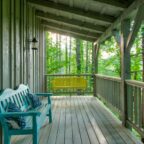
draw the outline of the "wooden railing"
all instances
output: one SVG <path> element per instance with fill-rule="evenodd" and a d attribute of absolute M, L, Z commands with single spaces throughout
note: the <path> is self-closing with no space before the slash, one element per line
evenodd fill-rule
<path fill-rule="evenodd" d="M 122 84 L 121 78 L 106 76 L 98 74 L 94 75 L 88 74 L 84 74 L 82 75 L 45 75 L 46 84 L 46 88 L 49 92 L 53 92 L 51 82 L 54 78 L 59 77 L 80 77 L 80 76 L 84 77 L 87 81 L 88 85 L 87 84 L 87 89 L 81 94 L 93 94 L 103 101 L 111 111 L 113 111 L 121 120 L 122 118 L 122 109 L 123 99 L 121 93 L 121 82 Z M 126 108 L 127 112 L 126 119 L 126 123 L 131 130 L 134 128 L 141 136 L 142 137 L 144 137 L 144 82 L 142 82 L 131 80 L 127 80 L 125 81 L 126 89 L 125 87 L 126 93 Z M 63 89 L 65 90 L 59 90 L 54 92 L 54 94 L 78 93 L 80 92 L 76 90 L 75 89 L 71 91 L 69 90 Z"/>
<path fill-rule="evenodd" d="M 89 94 L 93 94 L 93 84 L 94 80 L 93 79 L 93 75 L 91 74 L 78 74 L 80 75 L 76 74 L 56 74 L 54 75 L 45 75 L 45 81 L 46 91 L 52 92 L 56 95 L 66 94 L 70 95 L 68 94 L 85 94 L 83 95 Z M 75 78 L 77 77 L 81 77 L 86 80 L 87 84 L 86 89 L 83 90 L 83 89 L 78 88 L 74 87 L 74 88 L 67 86 L 69 87 L 64 87 L 64 89 L 62 85 L 61 89 L 57 89 L 53 88 L 53 81 L 59 79 L 61 79 L 66 80 L 67 78 L 72 79 L 70 78 Z"/>
<path fill-rule="evenodd" d="M 142 82 L 131 80 L 126 80 L 125 83 L 126 89 L 125 87 L 126 92 L 126 96 L 125 94 L 126 100 L 126 112 L 127 110 L 126 117 L 126 123 L 127 127 L 131 129 L 131 130 L 134 129 L 140 134 L 143 139 L 144 137 L 144 82 Z M 96 96 L 104 102 L 109 108 L 112 111 L 119 116 L 120 120 L 122 117 L 122 100 L 121 89 L 121 80 L 120 78 L 116 78 L 97 74 L 95 76 L 95 85 L 94 90 L 96 94 Z"/>
<path fill-rule="evenodd" d="M 144 82 L 142 82 L 131 80 L 126 80 L 127 92 L 127 124 L 131 126 L 133 128 L 137 130 L 144 139 Z"/>
<path fill-rule="evenodd" d="M 95 77 L 95 90 L 96 96 L 102 100 L 109 108 L 121 118 L 122 112 L 122 107 L 121 92 L 120 93 L 121 89 L 121 79 L 119 78 L 112 77 L 96 74 Z"/>

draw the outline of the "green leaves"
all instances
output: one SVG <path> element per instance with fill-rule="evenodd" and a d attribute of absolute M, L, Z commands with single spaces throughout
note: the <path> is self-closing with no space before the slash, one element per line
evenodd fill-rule
<path fill-rule="evenodd" d="M 55 39 L 53 35 L 53 34 L 47 32 L 46 35 L 46 70 L 47 74 L 54 74 L 59 73 L 64 74 L 69 73 L 69 74 L 88 73 L 92 73 L 92 43 L 90 42 L 85 41 L 81 40 L 78 40 L 79 42 L 79 51 L 78 56 L 76 53 L 77 43 L 77 39 L 66 37 L 56 34 L 56 37 L 60 37 Z M 79 60 L 80 65 L 79 70 L 77 70 L 77 57 Z"/>
<path fill-rule="evenodd" d="M 120 77 L 120 49 L 115 40 L 114 37 L 112 37 L 108 40 L 104 42 L 106 43 L 101 44 L 100 47 L 99 58 L 99 62 L 98 67 L 99 73 L 112 76 L 116 76 Z"/>

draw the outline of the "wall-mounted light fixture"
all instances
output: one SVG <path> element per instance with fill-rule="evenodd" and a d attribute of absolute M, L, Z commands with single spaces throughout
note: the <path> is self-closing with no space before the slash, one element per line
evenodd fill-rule
<path fill-rule="evenodd" d="M 32 42 L 32 50 L 38 50 L 38 40 L 34 37 L 31 42 Z"/>

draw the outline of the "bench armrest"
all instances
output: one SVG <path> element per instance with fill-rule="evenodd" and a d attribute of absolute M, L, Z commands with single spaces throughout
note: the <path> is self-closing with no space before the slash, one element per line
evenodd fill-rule
<path fill-rule="evenodd" d="M 38 96 L 41 96 L 48 97 L 52 96 L 52 93 L 34 93 Z"/>
<path fill-rule="evenodd" d="M 38 96 L 43 96 L 48 98 L 48 104 L 51 104 L 51 99 L 52 93 L 34 93 Z"/>
<path fill-rule="evenodd" d="M 7 113 L 2 113 L 0 114 L 0 118 L 3 117 L 8 117 L 13 116 L 11 117 L 25 116 L 40 116 L 41 113 L 39 112 L 5 112 Z"/>

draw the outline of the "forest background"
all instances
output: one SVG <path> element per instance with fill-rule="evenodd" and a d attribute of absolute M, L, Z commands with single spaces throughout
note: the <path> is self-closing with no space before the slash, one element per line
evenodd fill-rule
<path fill-rule="evenodd" d="M 46 32 L 46 73 L 49 74 L 92 74 L 94 70 L 93 53 L 93 43 L 91 42 L 86 41 L 58 34 L 49 32 Z M 119 43 L 117 42 L 113 36 L 112 36 L 99 46 L 101 47 L 100 48 L 98 58 L 98 73 L 101 74 L 109 76 L 120 77 L 121 74 L 120 49 Z M 137 80 L 144 81 L 144 29 L 141 27 L 138 33 L 130 53 L 131 57 L 131 79 Z"/>

